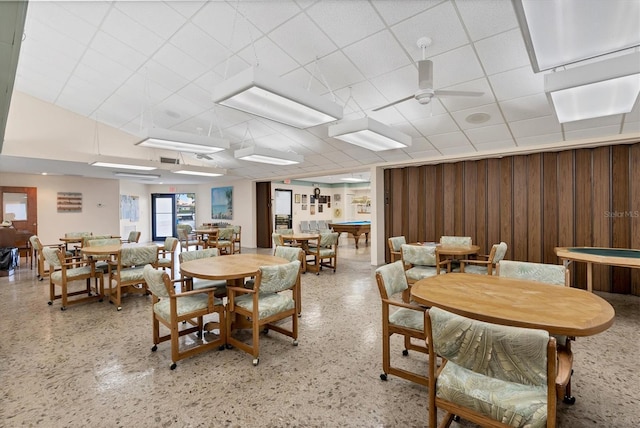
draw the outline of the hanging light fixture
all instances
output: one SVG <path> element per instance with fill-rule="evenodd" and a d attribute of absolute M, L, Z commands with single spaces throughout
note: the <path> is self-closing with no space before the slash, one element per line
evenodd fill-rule
<path fill-rule="evenodd" d="M 156 128 L 149 128 L 144 134 L 143 138 L 136 145 L 144 147 L 172 150 L 181 152 L 200 153 L 204 153 L 209 154 L 219 152 L 230 148 L 230 144 L 229 140 L 225 139 L 192 134 L 179 131 Z"/>
<path fill-rule="evenodd" d="M 226 169 L 207 167 L 201 167 L 189 165 L 180 165 L 173 169 L 172 168 L 172 172 L 178 174 L 199 176 L 212 177 L 216 177 L 226 175 L 227 172 Z"/>
<path fill-rule="evenodd" d="M 373 151 L 380 151 L 407 147 L 411 145 L 411 137 L 387 125 L 368 117 L 358 119 L 340 122 L 334 125 L 329 126 L 327 135 Z"/>
<path fill-rule="evenodd" d="M 131 160 L 133 159 L 98 155 L 95 161 L 91 162 L 90 165 L 94 166 L 112 168 L 147 171 L 158 169 L 159 164 L 151 161 L 139 160 Z"/>
<path fill-rule="evenodd" d="M 341 119 L 343 115 L 343 108 L 334 102 L 292 85 L 279 77 L 257 67 L 251 67 L 228 79 L 216 86 L 213 91 L 213 101 L 218 104 L 246 112 L 258 116 L 299 128 L 306 128 Z"/>
<path fill-rule="evenodd" d="M 254 146 L 240 149 L 235 151 L 234 158 L 248 161 L 278 165 L 291 165 L 304 162 L 304 156 L 291 152 L 282 152 L 262 147 Z"/>

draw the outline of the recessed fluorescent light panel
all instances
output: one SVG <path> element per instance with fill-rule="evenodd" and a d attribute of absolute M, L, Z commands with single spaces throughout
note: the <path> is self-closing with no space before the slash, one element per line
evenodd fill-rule
<path fill-rule="evenodd" d="M 229 140 L 198 135 L 177 131 L 155 128 L 150 128 L 145 134 L 142 140 L 136 144 L 137 146 L 194 153 L 205 153 L 209 154 L 218 152 L 230 148 Z"/>
<path fill-rule="evenodd" d="M 339 179 L 342 180 L 340 181 L 355 183 L 357 183 L 369 181 L 362 178 L 350 177 L 344 177 Z"/>
<path fill-rule="evenodd" d="M 257 67 L 251 67 L 219 84 L 213 89 L 213 102 L 222 105 L 285 124 L 299 128 L 306 128 L 337 120 L 343 118 L 343 107 L 325 98 L 314 94 L 304 89 L 296 87 L 284 81 L 279 77 Z"/>
<path fill-rule="evenodd" d="M 222 176 L 226 174 L 226 169 L 213 168 L 182 165 L 177 169 L 171 171 L 177 174 L 211 177 L 217 177 Z"/>
<path fill-rule="evenodd" d="M 141 179 L 157 179 L 161 177 L 159 174 L 147 174 L 143 173 L 123 172 L 114 172 L 114 175 L 120 177 L 134 178 Z"/>
<path fill-rule="evenodd" d="M 99 159 L 89 164 L 93 166 L 122 169 L 148 171 L 157 169 L 156 165 L 149 161 L 139 160 L 131 160 L 124 158 L 109 157 L 103 156 L 99 156 Z"/>
<path fill-rule="evenodd" d="M 242 149 L 236 150 L 234 154 L 234 158 L 249 161 L 263 163 L 278 165 L 291 165 L 300 163 L 304 161 L 304 157 L 295 153 L 289 152 L 281 152 L 266 148 L 256 146 L 253 146 Z"/>
<path fill-rule="evenodd" d="M 618 114 L 628 113 L 632 110 L 640 92 L 640 51 L 630 54 L 550 73 L 545 75 L 545 91 L 556 112 L 559 122 L 563 123 Z"/>
<path fill-rule="evenodd" d="M 334 125 L 329 126 L 327 135 L 373 151 L 380 151 L 407 147 L 411 145 L 411 137 L 389 126 L 368 117 L 359 119 L 340 122 Z"/>
<path fill-rule="evenodd" d="M 539 72 L 634 47 L 640 45 L 640 31 L 638 31 L 638 18 L 640 14 L 640 2 L 623 0 L 605 1 L 564 0 L 560 1 L 513 0 L 513 5 L 529 55 L 534 72 Z"/>

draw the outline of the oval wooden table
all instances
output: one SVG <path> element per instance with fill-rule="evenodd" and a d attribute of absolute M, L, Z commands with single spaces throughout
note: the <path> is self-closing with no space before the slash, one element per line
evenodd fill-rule
<path fill-rule="evenodd" d="M 448 273 L 417 281 L 411 288 L 411 294 L 416 302 L 429 306 L 435 306 L 466 317 L 498 324 L 529 328 L 543 329 L 552 334 L 574 336 L 590 336 L 604 331 L 612 325 L 615 314 L 613 307 L 602 298 L 585 290 L 530 281 L 503 277 L 460 273 Z"/>

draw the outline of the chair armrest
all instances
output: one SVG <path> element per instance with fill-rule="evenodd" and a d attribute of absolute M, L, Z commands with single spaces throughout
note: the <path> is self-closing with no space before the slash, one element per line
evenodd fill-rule
<path fill-rule="evenodd" d="M 423 312 L 425 311 L 425 308 L 408 303 L 389 299 L 382 299 L 382 302 L 391 306 L 394 306 L 409 309 L 418 311 Z"/>
<path fill-rule="evenodd" d="M 242 287 L 231 286 L 227 286 L 227 290 L 229 291 L 229 290 L 237 292 L 243 294 L 253 294 L 257 292 L 253 289 L 249 289 Z"/>
<path fill-rule="evenodd" d="M 487 265 L 492 263 L 487 260 L 477 260 L 469 259 L 471 260 L 466 259 L 462 259 L 461 261 L 460 259 L 460 264 L 470 264 Z"/>

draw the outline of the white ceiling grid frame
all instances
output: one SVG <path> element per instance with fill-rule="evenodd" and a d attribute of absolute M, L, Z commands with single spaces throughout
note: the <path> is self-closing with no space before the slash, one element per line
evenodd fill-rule
<path fill-rule="evenodd" d="M 490 75 L 521 67 L 530 65 L 529 59 L 519 28 L 516 28 L 475 42 L 475 47 L 486 74 Z"/>
<path fill-rule="evenodd" d="M 471 108 L 472 109 L 461 110 L 450 113 L 462 131 L 463 130 L 500 124 L 505 124 L 501 113 L 496 103 L 492 103 L 484 106 Z M 469 122 L 465 119 L 471 115 L 477 113 L 487 113 L 490 117 L 486 122 L 478 123 Z"/>
<path fill-rule="evenodd" d="M 489 76 L 489 80 L 494 90 L 494 93 L 498 101 L 503 101 L 544 92 L 544 74 L 534 74 L 529 66 L 524 67 Z"/>
<path fill-rule="evenodd" d="M 149 30 L 153 32 L 165 40 L 170 39 L 176 31 L 184 25 L 187 19 L 181 15 L 175 13 L 175 9 L 169 7 L 165 2 L 159 1 L 150 2 L 130 1 L 119 1 L 114 3 L 115 7 L 135 21 Z"/>
<path fill-rule="evenodd" d="M 360 0 L 358 1 L 331 1 L 317 2 L 305 11 L 306 13 L 318 26 L 335 44 L 338 48 L 342 48 L 367 37 L 384 29 L 385 25 L 380 18 L 369 2 Z"/>
<path fill-rule="evenodd" d="M 303 14 L 299 14 L 278 27 L 267 35 L 276 45 L 280 46 L 301 65 L 305 65 L 313 62 L 317 58 L 321 58 L 338 49 L 335 45 L 314 23 L 309 17 Z M 302 33 L 305 37 L 301 37 Z"/>
<path fill-rule="evenodd" d="M 510 1 L 498 0 L 455 0 L 456 7 L 465 24 L 468 33 L 472 41 L 477 41 L 514 28 L 518 28 L 518 24 L 516 16 Z"/>
<path fill-rule="evenodd" d="M 538 93 L 538 94 L 531 95 L 499 102 L 502 111 L 507 121 L 516 121 L 535 118 L 543 116 L 554 115 L 554 112 L 548 102 L 548 100 L 545 94 Z"/>
<path fill-rule="evenodd" d="M 558 134 L 563 130 L 554 115 L 550 115 L 548 116 L 538 117 L 517 121 L 510 122 L 510 128 L 513 135 L 516 140 L 523 137 L 530 137 L 538 135 L 554 134 Z"/>
<path fill-rule="evenodd" d="M 411 64 L 412 62 L 406 55 L 394 36 L 388 30 L 384 30 L 369 37 L 344 48 L 343 51 L 350 59 L 366 78 L 372 78 L 386 74 L 400 68 Z"/>
<path fill-rule="evenodd" d="M 510 140 L 515 145 L 513 138 L 509 129 L 505 124 L 501 123 L 502 124 L 492 125 L 484 127 L 468 129 L 464 131 L 473 145 L 486 144 L 495 141 L 497 142 L 505 140 Z"/>

